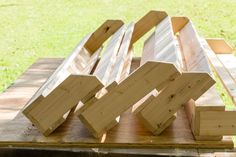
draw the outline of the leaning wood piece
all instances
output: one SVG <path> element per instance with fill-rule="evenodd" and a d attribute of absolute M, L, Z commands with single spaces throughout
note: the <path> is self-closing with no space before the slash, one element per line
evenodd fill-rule
<path fill-rule="evenodd" d="M 149 12 L 144 16 L 137 22 L 135 24 L 133 35 L 132 37 L 130 46 L 131 46 L 145 34 L 149 31 L 159 23 L 166 17 L 167 17 L 167 13 L 163 11 L 154 11 L 154 10 Z"/>
<path fill-rule="evenodd" d="M 195 137 L 198 140 L 221 140 L 223 135 L 231 135 L 236 134 L 234 127 L 236 123 L 235 119 L 236 115 L 235 111 L 225 111 L 225 107 L 219 95 L 214 86 L 196 101 L 190 100 L 185 107 L 188 118 L 191 124 L 191 127 Z M 207 67 L 209 67 L 209 63 L 207 62 L 206 55 L 208 56 L 209 53 L 214 53 L 210 49 L 207 43 L 202 41 L 198 36 L 191 22 L 190 22 L 179 32 L 180 41 L 185 59 L 186 63 L 186 67 L 191 69 L 191 68 L 197 71 L 204 70 L 209 73 L 212 73 L 211 69 Z M 206 63 L 198 64 L 194 61 L 196 56 L 198 56 L 193 54 L 193 56 L 189 54 L 189 50 L 200 50 L 202 53 L 202 57 L 200 57 L 199 61 L 202 62 L 204 61 Z M 197 68 L 191 65 L 194 64 L 204 66 L 208 66 L 206 67 L 201 67 Z M 191 44 L 195 38 L 198 44 Z M 221 116 L 216 116 L 217 112 Z M 196 46 L 194 47 L 190 45 Z"/>
<path fill-rule="evenodd" d="M 51 59 L 40 59 L 27 70 L 18 80 L 18 84 L 14 84 L 3 93 L 1 93 L 0 98 L 0 147 L 30 147 L 34 148 L 36 147 L 45 148 L 52 147 L 56 148 L 83 147 L 91 148 L 98 147 L 105 147 L 110 149 L 115 148 L 130 148 L 134 149 L 165 148 L 206 148 L 212 148 L 233 149 L 233 143 L 230 137 L 224 137 L 224 140 L 220 141 L 195 141 L 193 138 L 186 115 L 182 109 L 178 114 L 177 119 L 173 122 L 172 127 L 170 127 L 160 136 L 154 136 L 142 126 L 136 117 L 129 110 L 122 115 L 118 126 L 117 126 L 110 131 L 101 139 L 95 139 L 89 135 L 84 126 L 74 114 L 69 114 L 67 122 L 62 125 L 50 136 L 45 138 L 40 132 L 36 130 L 29 120 L 25 117 L 19 111 L 35 92 L 42 84 L 39 80 L 45 81 L 48 76 L 62 63 L 63 59 L 49 58 Z M 132 70 L 136 69 L 139 64 L 140 58 L 134 58 L 132 62 Z M 42 77 L 37 77 L 40 73 Z M 23 79 L 25 81 L 19 81 Z"/>
<path fill-rule="evenodd" d="M 199 37 L 191 21 L 179 32 L 179 39 L 183 54 L 187 71 L 198 71 L 205 72 L 211 75 L 212 78 L 214 78 L 213 74 L 208 62 L 206 55 L 207 49 L 203 46 Z M 215 86 L 213 86 L 205 93 L 198 99 L 195 101 L 192 100 L 188 102 L 185 106 L 186 112 L 191 125 L 192 131 L 194 135 L 197 140 L 219 140 L 223 137 L 221 136 L 205 136 L 200 133 L 201 126 L 200 113 L 202 111 L 212 110 L 219 111 L 224 111 L 225 107 L 219 95 L 216 90 Z"/>
<path fill-rule="evenodd" d="M 130 43 L 134 28 L 134 23 L 130 23 L 126 31 L 123 39 L 118 52 L 116 62 L 111 73 L 109 77 L 108 84 L 108 85 L 113 83 L 113 82 L 117 83 L 121 81 L 120 80 L 123 68 L 125 64 L 126 59 L 127 61 L 128 53 L 132 51 L 129 50 Z"/>
<path fill-rule="evenodd" d="M 113 61 L 114 59 L 115 63 L 111 65 L 111 69 L 108 74 L 110 74 L 109 75 L 105 82 L 104 81 L 105 85 L 109 85 L 106 88 L 106 89 L 108 93 L 115 87 L 116 87 L 118 82 L 120 82 L 121 78 L 126 78 L 127 74 L 126 70 L 130 68 L 129 66 L 131 65 L 131 61 L 129 53 L 132 53 L 129 49 L 131 39 L 134 27 L 134 25 L 132 22 L 128 27 L 123 38 L 122 43 L 121 43 L 118 51 L 114 57 L 113 55 Z M 104 94 L 105 93 L 101 94 L 101 90 L 99 94 L 100 99 L 96 98 L 93 98 L 87 102 L 85 102 L 84 107 L 79 109 L 79 112 L 76 113 L 79 114 L 79 117 L 84 124 L 88 127 L 95 137 L 98 137 L 102 135 L 104 131 L 100 134 L 98 136 L 98 134 L 96 130 L 91 127 L 93 127 L 93 123 L 91 122 L 88 123 L 86 119 L 86 116 L 84 116 L 84 113 L 92 111 L 90 109 L 90 108 L 97 105 L 96 102 L 100 102 L 102 99 Z M 99 113 L 99 111 L 104 112 L 102 107 L 96 111 Z M 92 113 L 94 116 L 95 118 L 96 114 L 96 113 Z M 106 126 L 106 128 L 111 128 L 107 126 Z M 104 124 L 102 125 L 106 125 L 108 124 Z"/>
<path fill-rule="evenodd" d="M 234 103 L 236 104 L 236 58 L 233 54 L 229 54 L 232 52 L 232 49 L 228 49 L 228 55 L 225 48 L 223 48 L 224 52 L 224 54 L 221 53 L 219 49 L 217 52 L 217 54 L 216 54 L 210 49 L 217 49 L 213 47 L 215 46 L 214 45 L 210 45 L 210 48 L 207 43 L 212 43 L 212 40 L 215 41 L 214 39 L 208 39 L 206 43 L 205 39 L 202 39 L 202 41 L 206 48 L 208 48 L 207 55 L 213 67 L 220 79 L 226 90 Z M 223 47 L 225 44 L 223 46 L 220 44 L 216 45 L 219 47 Z M 219 43 L 219 40 L 216 41 Z"/>
<path fill-rule="evenodd" d="M 121 70 L 120 65 L 124 65 L 125 58 L 121 57 L 117 60 L 116 66 L 112 72 L 109 84 L 112 86 L 108 89 L 108 93 L 98 99 L 93 99 L 92 102 L 87 105 L 85 110 L 78 115 L 81 120 L 89 129 L 95 137 L 100 137 L 108 130 L 117 124 L 116 118 L 139 100 L 156 88 L 159 89 L 163 88 L 166 83 L 170 82 L 179 75 L 179 71 L 171 64 L 165 63 L 151 62 L 147 62 L 141 67 L 127 78 L 119 83 L 116 77 L 123 78 L 119 76 L 122 74 Z M 134 30 L 135 32 L 131 29 L 127 31 L 122 42 L 120 49 L 121 56 L 125 56 L 122 54 L 127 54 L 133 43 L 142 36 L 142 35 L 153 27 L 153 22 L 157 23 L 160 22 L 163 16 L 159 16 L 152 18 L 153 14 L 148 14 L 134 25 Z M 148 19 L 154 21 L 146 24 L 151 26 L 145 26 L 144 29 L 139 25 Z M 161 74 L 162 72 L 162 77 L 158 78 L 152 77 L 156 74 Z M 134 39 L 133 34 L 136 34 L 135 40 L 131 41 Z M 142 33 L 137 32 L 141 28 Z M 162 71 L 166 71 L 165 75 Z M 161 11 L 161 15 L 163 14 Z"/>
<path fill-rule="evenodd" d="M 236 80 L 236 59 L 235 55 L 231 54 L 217 54 L 217 57 L 221 62 L 224 66 L 224 67 L 230 75 L 235 82 Z"/>
<path fill-rule="evenodd" d="M 207 38 L 206 40 L 208 44 L 211 48 L 216 54 L 229 54 L 233 52 L 233 48 L 223 39 L 219 38 Z"/>
<path fill-rule="evenodd" d="M 99 79 L 104 86 L 104 88 L 99 91 L 96 95 L 88 100 L 88 102 L 80 102 L 75 111 L 75 114 L 79 115 L 82 112 L 86 109 L 89 104 L 98 98 L 107 93 L 107 89 L 111 87 L 112 86 L 107 87 L 112 73 L 116 64 L 117 60 L 119 57 L 123 57 L 123 56 L 119 54 L 123 54 L 118 50 L 120 50 L 120 46 L 122 42 L 123 37 L 126 30 L 126 26 L 122 26 L 113 36 L 109 42 L 104 53 L 101 58 L 93 74 L 95 76 Z M 120 70 L 121 69 L 124 67 L 120 66 Z M 132 28 L 134 27 L 132 26 L 131 26 Z"/>
<path fill-rule="evenodd" d="M 222 83 L 225 87 L 234 102 L 235 102 L 235 98 L 236 94 L 235 92 L 236 88 L 236 83 L 234 78 L 233 80 L 233 66 L 235 67 L 236 62 L 230 62 L 236 58 L 231 54 L 225 54 L 232 52 L 232 48 L 231 50 L 227 45 L 224 40 L 220 41 L 218 40 L 220 39 L 207 39 L 207 41 L 204 39 L 201 40 L 202 44 L 206 50 L 206 54 L 212 66 L 221 80 Z M 236 135 L 236 109 L 232 110 L 205 110 L 200 112 L 199 120 L 200 124 L 199 131 L 199 135 L 202 136 L 206 137 L 213 136 L 217 137 L 228 136 Z M 215 47 L 215 41 L 217 41 L 218 45 L 217 44 L 217 49 Z M 213 50 L 217 50 L 218 51 L 214 52 L 213 51 Z M 219 49 L 222 48 L 222 51 Z M 210 43 L 210 45 L 207 44 Z"/>
<path fill-rule="evenodd" d="M 115 20 L 108 20 L 93 33 L 84 38 L 69 57 L 62 63 L 42 87 L 38 91 L 27 104 L 23 110 L 23 114 L 46 136 L 52 132 L 60 125 L 64 122 L 70 110 L 81 100 L 85 101 L 93 95 L 100 89 L 103 87 L 99 80 L 96 78 L 92 78 L 83 74 L 89 74 L 97 60 L 102 46 L 102 44 L 97 37 L 95 43 L 96 45 L 100 44 L 100 46 L 90 52 L 86 49 L 91 47 L 84 48 L 86 44 L 99 35 L 102 41 L 104 41 L 111 36 L 113 32 L 123 25 L 123 22 Z M 102 33 L 104 29 L 107 29 L 103 34 Z M 109 29 L 106 28 L 109 26 Z"/>
<path fill-rule="evenodd" d="M 158 135 L 172 123 L 175 118 L 175 114 L 181 107 L 185 103 L 191 99 L 196 100 L 216 82 L 206 73 L 196 72 L 183 72 L 180 77 L 176 78 L 173 82 L 169 83 L 157 96 L 152 96 L 146 101 L 138 108 L 136 113 L 141 120 L 148 129 L 155 134 Z M 162 62 L 166 62 L 174 64 L 177 68 L 177 69 L 181 70 L 182 64 L 181 54 L 178 48 L 172 27 L 171 18 L 167 16 L 157 27 L 155 33 L 154 52 L 154 56 L 155 60 Z"/>
<path fill-rule="evenodd" d="M 113 67 L 116 61 L 117 56 L 120 46 L 121 43 L 126 29 L 126 26 L 122 26 L 113 36 L 109 42 L 107 46 L 105 51 L 102 56 L 93 74 L 94 75 L 106 86 L 109 79 L 108 79 L 112 70 Z"/>
<path fill-rule="evenodd" d="M 99 137 L 105 132 L 111 128 L 116 124 L 116 118 L 134 104 L 142 98 L 149 93 L 155 88 L 159 90 L 163 88 L 166 84 L 171 82 L 176 76 L 180 75 L 178 71 L 172 64 L 166 63 L 148 62 L 139 68 L 128 77 L 113 88 L 109 92 L 89 106 L 88 106 L 86 110 L 79 115 L 82 122 L 88 127 L 95 137 Z M 155 78 L 159 75 L 163 77 Z"/>

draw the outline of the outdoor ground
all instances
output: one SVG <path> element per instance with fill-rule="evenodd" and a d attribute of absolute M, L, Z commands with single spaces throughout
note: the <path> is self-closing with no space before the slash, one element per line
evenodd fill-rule
<path fill-rule="evenodd" d="M 41 57 L 64 57 L 68 55 L 82 38 L 84 36 L 95 29 L 107 19 L 121 19 L 126 22 L 136 21 L 150 10 L 164 10 L 172 16 L 188 16 L 193 22 L 202 36 L 207 37 L 225 38 L 235 49 L 236 45 L 236 0 L 147 0 L 96 0 L 47 0 L 0 0 L 0 93 L 3 91 L 15 80 L 34 62 Z M 233 105 L 228 96 L 222 88 L 218 80 L 217 86 L 222 97 L 228 108 L 232 108 Z M 141 48 L 144 38 L 135 45 L 136 55 L 140 55 Z"/>

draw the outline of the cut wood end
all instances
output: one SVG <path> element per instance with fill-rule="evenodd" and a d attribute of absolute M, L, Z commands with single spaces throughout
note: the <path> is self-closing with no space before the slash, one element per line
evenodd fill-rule
<path fill-rule="evenodd" d="M 175 34 L 181 30 L 182 30 L 182 27 L 183 29 L 185 25 L 190 21 L 188 17 L 171 17 L 172 26 L 174 34 Z"/>
<path fill-rule="evenodd" d="M 151 10 L 139 20 L 135 23 L 133 35 L 131 41 L 131 45 L 132 45 L 138 40 L 145 34 L 149 31 L 161 21 L 166 17 L 168 16 L 166 12 L 164 11 L 159 11 Z"/>
<path fill-rule="evenodd" d="M 231 45 L 226 42 L 223 38 L 206 38 L 206 40 L 208 44 L 213 51 L 214 52 L 217 54 L 231 54 L 234 50 L 231 46 Z"/>
<path fill-rule="evenodd" d="M 84 47 L 92 54 L 99 48 L 101 47 L 104 42 L 105 41 L 119 29 L 125 23 L 121 20 L 106 20 L 101 26 L 94 31 L 88 40 L 85 44 Z"/>

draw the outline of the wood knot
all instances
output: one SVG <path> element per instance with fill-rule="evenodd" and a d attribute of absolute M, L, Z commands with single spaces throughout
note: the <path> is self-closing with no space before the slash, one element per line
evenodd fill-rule
<path fill-rule="evenodd" d="M 160 128 L 161 127 L 161 123 L 159 123 L 158 125 L 157 123 L 157 128 Z"/>
<path fill-rule="evenodd" d="M 109 31 L 110 27 L 108 25 L 105 29 L 105 33 L 107 33 Z"/>

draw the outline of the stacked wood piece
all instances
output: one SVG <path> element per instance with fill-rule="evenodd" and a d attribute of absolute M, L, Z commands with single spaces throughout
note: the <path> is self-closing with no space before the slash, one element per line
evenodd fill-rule
<path fill-rule="evenodd" d="M 236 133 L 235 127 L 236 121 L 234 120 L 236 116 L 236 111 L 229 111 L 225 110 L 225 106 L 218 93 L 215 86 L 213 86 L 205 93 L 201 97 L 195 101 L 191 100 L 185 105 L 186 112 L 188 116 L 191 126 L 194 135 L 197 140 L 221 140 L 224 135 L 232 135 Z M 209 46 L 205 39 L 200 38 L 198 34 L 191 21 L 189 21 L 179 32 L 179 40 L 182 51 L 185 64 L 186 71 L 193 71 L 200 72 L 198 71 L 207 72 L 214 79 L 213 72 L 210 67 L 207 57 L 212 59 L 209 61 L 216 63 L 213 67 L 219 67 L 216 60 L 214 60 L 214 53 Z M 229 51 L 229 47 L 226 43 L 220 44 L 218 42 L 218 51 L 220 47 L 220 49 L 224 51 Z M 226 78 L 223 81 L 228 82 Z M 213 40 L 209 40 L 210 43 Z M 217 48 L 214 49 L 217 50 Z"/>
<path fill-rule="evenodd" d="M 64 122 L 70 110 L 81 100 L 85 101 L 89 98 L 95 93 L 102 88 L 98 79 L 89 77 L 85 74 L 89 74 L 97 60 L 101 51 L 102 47 L 102 43 L 114 33 L 118 29 L 123 25 L 123 22 L 118 20 L 108 20 L 102 25 L 93 33 L 86 36 L 79 44 L 71 54 L 57 69 L 54 73 L 40 89 L 36 93 L 32 98 L 27 104 L 23 111 L 24 115 L 36 125 L 44 135 L 48 135 Z"/>
<path fill-rule="evenodd" d="M 190 72 L 182 72 L 182 62 L 180 50 L 177 46 L 175 37 L 173 32 L 172 25 L 170 17 L 166 17 L 156 28 L 155 33 L 151 37 L 145 44 L 148 44 L 148 42 L 152 42 L 155 44 L 149 44 L 153 48 L 149 48 L 149 52 L 153 49 L 153 57 L 159 62 L 166 62 L 174 64 L 181 73 L 182 74 L 166 86 L 160 92 L 157 96 L 150 96 L 143 104 L 138 107 L 136 112 L 147 128 L 155 134 L 159 134 L 167 127 L 172 123 L 175 118 L 175 114 L 185 103 L 191 99 L 197 100 L 199 97 L 215 83 L 213 79 L 206 73 L 198 72 L 194 72 L 191 69 Z M 145 45 L 144 48 L 147 48 Z"/>
<path fill-rule="evenodd" d="M 133 112 L 139 119 L 153 134 L 158 135 L 164 131 L 175 120 L 177 111 L 181 108 L 184 107 L 194 135 L 197 140 L 221 140 L 224 135 L 231 135 L 236 134 L 235 130 L 236 122 L 236 111 L 226 111 L 225 106 L 216 90 L 214 85 L 215 79 L 208 60 L 208 58 L 223 81 L 228 80 L 225 86 L 234 101 L 236 97 L 235 91 L 236 87 L 235 79 L 236 77 L 235 72 L 228 69 L 236 67 L 232 64 L 226 63 L 230 58 L 216 56 L 215 52 L 228 52 L 233 50 L 225 42 L 212 39 L 205 40 L 199 37 L 191 21 L 185 17 L 169 17 L 166 12 L 158 11 L 151 11 L 135 23 L 124 25 L 122 21 L 116 20 L 108 20 L 93 33 L 85 37 L 73 52 L 57 69 L 54 73 L 36 93 L 23 110 L 24 115 L 45 135 L 49 135 L 60 125 L 64 122 L 71 109 L 76 107 L 72 114 L 76 114 L 87 129 L 97 138 L 101 137 L 109 130 L 119 123 L 119 116 L 133 106 Z M 155 27 L 154 31 L 147 39 L 144 44 L 140 67 L 136 69 L 133 73 L 129 74 L 134 48 L 134 43 L 151 30 Z M 111 35 L 111 38 L 107 44 L 99 60 L 100 53 L 103 47 L 102 45 Z M 225 68 L 229 71 L 222 71 L 221 67 L 216 67 L 223 61 Z M 229 79 L 229 75 L 234 76 Z M 219 118 L 216 114 L 220 114 Z"/>

